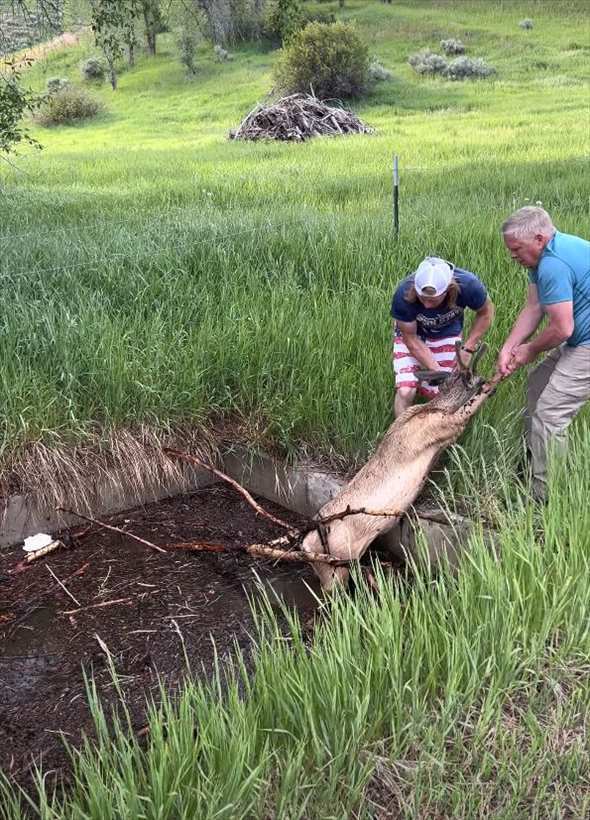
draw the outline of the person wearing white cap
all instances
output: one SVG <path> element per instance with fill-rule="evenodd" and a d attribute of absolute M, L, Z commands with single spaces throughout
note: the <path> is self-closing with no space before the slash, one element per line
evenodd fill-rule
<path fill-rule="evenodd" d="M 426 382 L 420 382 L 416 373 L 421 370 L 449 372 L 456 366 L 456 340 L 462 340 L 465 308 L 473 309 L 475 318 L 468 336 L 462 346 L 462 357 L 466 363 L 493 321 L 494 307 L 483 284 L 475 274 L 461 269 L 438 257 L 425 257 L 414 273 L 404 279 L 394 293 L 391 312 L 394 321 L 393 356 L 396 389 L 394 407 L 396 417 L 413 404 L 417 394 L 431 400 L 437 393 L 439 388 Z"/>

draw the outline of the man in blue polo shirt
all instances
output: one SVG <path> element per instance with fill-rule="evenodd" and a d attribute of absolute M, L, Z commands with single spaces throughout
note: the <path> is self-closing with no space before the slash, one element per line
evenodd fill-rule
<path fill-rule="evenodd" d="M 566 429 L 585 403 L 590 399 L 590 243 L 582 238 L 557 231 L 546 211 L 539 207 L 525 207 L 512 214 L 502 227 L 504 242 L 512 257 L 529 270 L 528 298 L 499 354 L 498 370 L 503 377 L 534 361 L 541 352 L 549 353 L 529 375 L 527 392 L 526 435 L 532 462 L 534 496 L 541 501 L 547 496 L 547 456 L 549 443 L 563 452 L 566 445 Z M 534 335 L 545 316 L 548 320 L 544 329 Z"/>

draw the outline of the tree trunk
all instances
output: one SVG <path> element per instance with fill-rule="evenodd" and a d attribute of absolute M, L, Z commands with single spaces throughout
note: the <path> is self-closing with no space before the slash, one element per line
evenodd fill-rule
<path fill-rule="evenodd" d="M 151 56 L 156 56 L 156 46 L 157 34 L 152 29 L 146 29 L 146 41 L 148 52 Z"/>
<path fill-rule="evenodd" d="M 113 60 L 108 60 L 109 80 L 113 91 L 116 91 L 117 87 L 117 75 L 115 67 Z"/>

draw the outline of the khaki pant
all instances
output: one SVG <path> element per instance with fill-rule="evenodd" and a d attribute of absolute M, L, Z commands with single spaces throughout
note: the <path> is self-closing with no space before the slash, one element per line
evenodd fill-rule
<path fill-rule="evenodd" d="M 590 346 L 569 347 L 564 344 L 550 352 L 542 362 L 529 374 L 528 381 L 525 421 L 527 440 L 532 459 L 533 491 L 536 496 L 545 498 L 547 490 L 547 466 L 549 445 L 559 453 L 565 452 L 567 442 L 566 431 L 570 423 L 590 396 Z"/>

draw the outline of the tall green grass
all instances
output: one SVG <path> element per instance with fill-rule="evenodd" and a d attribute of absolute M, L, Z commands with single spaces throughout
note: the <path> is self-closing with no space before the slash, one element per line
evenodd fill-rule
<path fill-rule="evenodd" d="M 376 136 L 313 140 L 303 145 L 232 143 L 226 134 L 269 88 L 273 54 L 244 46 L 231 64 L 217 65 L 203 52 L 198 79 L 188 82 L 174 57 L 172 39 L 163 37 L 160 55 L 123 74 L 117 94 L 99 89 L 109 112 L 90 125 L 37 132 L 47 148 L 1 170 L 0 280 L 2 284 L 0 386 L 3 397 L 0 457 L 6 465 L 28 444 L 40 439 L 56 444 L 85 440 L 90 430 L 149 422 L 162 425 L 201 421 L 213 412 L 246 416 L 286 451 L 350 459 L 365 453 L 391 420 L 392 380 L 389 358 L 389 302 L 396 283 L 427 253 L 438 253 L 482 275 L 499 310 L 491 335 L 488 368 L 525 295 L 525 273 L 508 260 L 497 230 L 507 213 L 528 201 L 543 201 L 562 230 L 585 234 L 589 227 L 583 156 L 587 148 L 587 49 L 580 35 L 586 9 L 582 3 L 436 3 L 423 1 L 385 6 L 352 1 L 341 14 L 355 18 L 377 54 L 395 74 L 359 107 L 360 116 L 377 127 Z M 499 68 L 495 82 L 454 83 L 415 77 L 406 55 L 424 46 L 435 47 L 443 34 L 462 36 L 470 53 L 483 56 Z M 505 454 L 518 450 L 518 423 L 507 422 L 522 401 L 522 375 L 504 385 L 470 428 L 464 447 L 490 465 L 500 429 Z M 44 57 L 31 71 L 31 81 L 41 85 L 49 74 L 77 75 L 79 62 L 92 48 L 85 44 Z M 393 152 L 401 156 L 401 233 L 397 243 L 392 234 L 390 172 Z M 535 16 L 533 32 L 523 32 L 517 25 L 522 16 Z"/>

